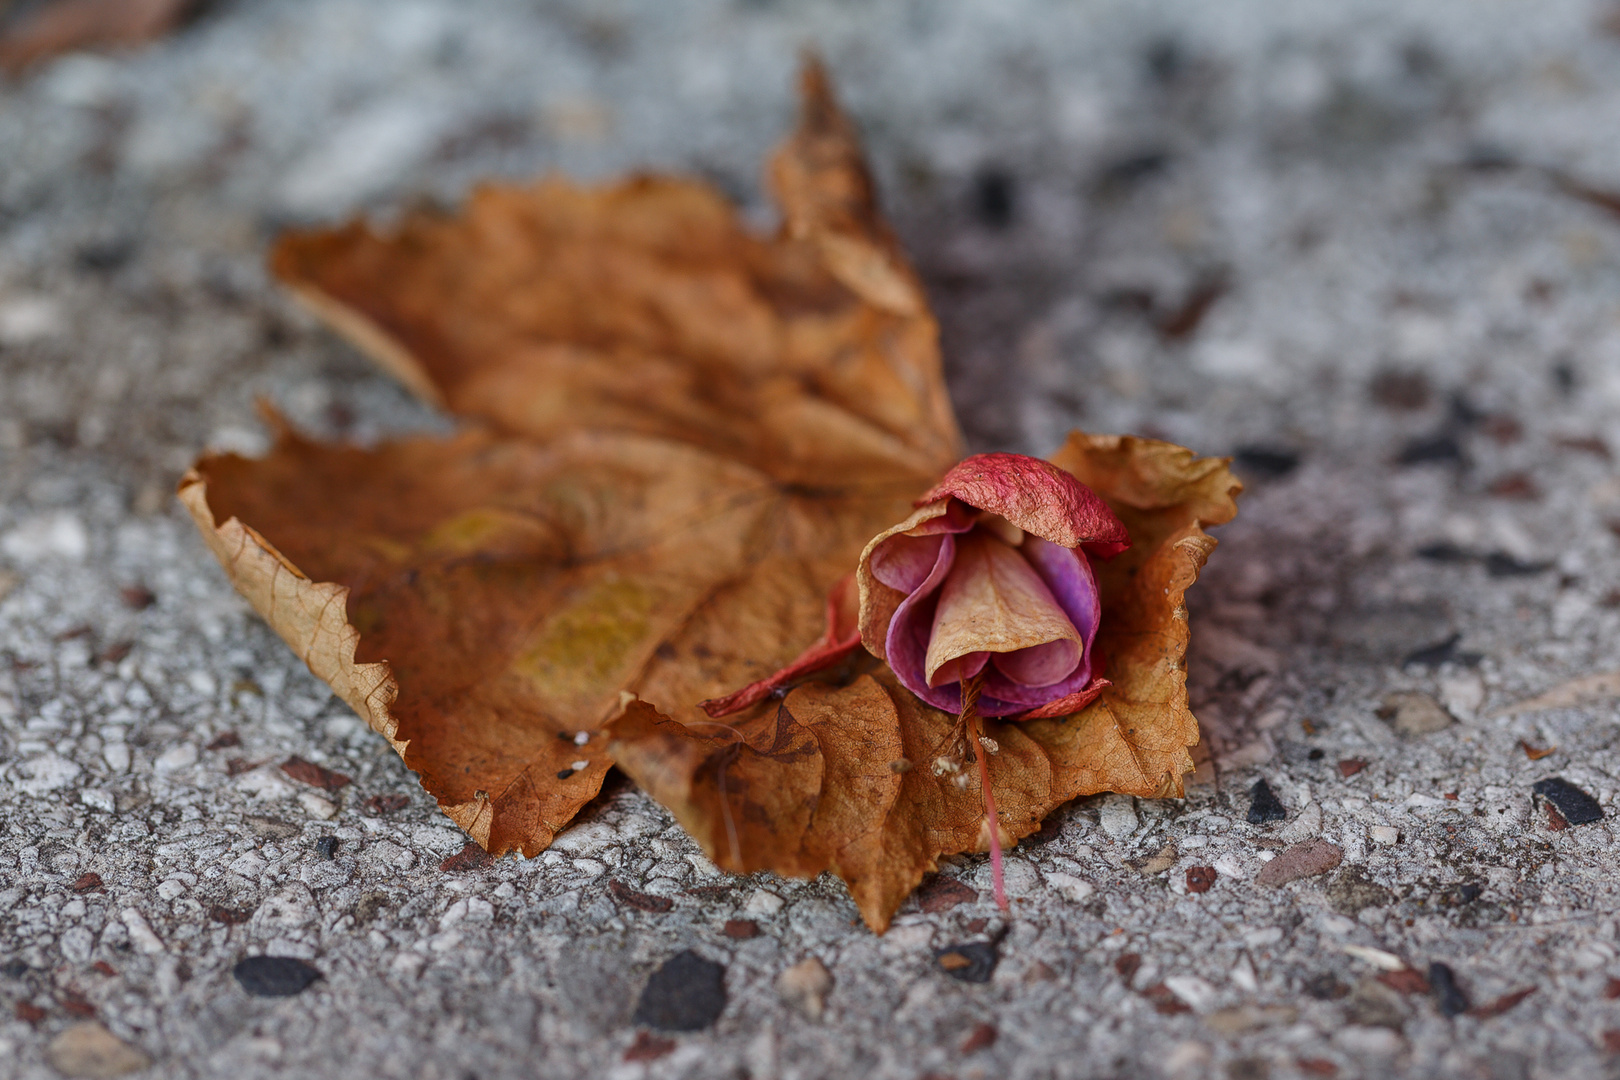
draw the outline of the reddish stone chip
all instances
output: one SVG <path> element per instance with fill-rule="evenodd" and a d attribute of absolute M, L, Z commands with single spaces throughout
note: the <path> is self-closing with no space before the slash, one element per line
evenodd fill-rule
<path fill-rule="evenodd" d="M 725 922 L 723 932 L 727 937 L 740 940 L 752 939 L 760 935 L 760 929 L 756 921 L 745 919 L 732 919 Z"/>
<path fill-rule="evenodd" d="M 292 756 L 280 766 L 282 772 L 293 780 L 330 791 L 336 791 L 352 783 L 352 777 L 328 769 L 297 756 Z"/>
<path fill-rule="evenodd" d="M 71 891 L 78 893 L 87 893 L 102 889 L 104 882 L 100 875 L 94 872 L 86 872 L 73 882 L 70 887 Z"/>
<path fill-rule="evenodd" d="M 1467 1015 L 1481 1019 L 1488 1019 L 1501 1015 L 1514 1007 L 1536 991 L 1536 987 L 1532 986 L 1507 993 L 1487 1003 L 1467 1010 Z M 1618 980 L 1610 979 L 1610 985 L 1614 984 Z"/>
<path fill-rule="evenodd" d="M 1303 878 L 1322 874 L 1338 866 L 1343 859 L 1343 852 L 1337 845 L 1318 839 L 1296 844 L 1284 850 L 1274 859 L 1263 866 L 1255 880 L 1260 886 L 1276 887 Z"/>
<path fill-rule="evenodd" d="M 1348 778 L 1355 775 L 1367 767 L 1368 763 L 1364 760 L 1353 758 L 1349 759 L 1343 759 L 1338 762 L 1338 768 L 1343 778 Z"/>
<path fill-rule="evenodd" d="M 439 869 L 445 872 L 462 872 L 480 869 L 489 866 L 494 861 L 491 855 L 475 842 L 469 841 L 460 852 L 450 856 L 441 862 Z"/>
<path fill-rule="evenodd" d="M 1403 994 L 1428 994 L 1431 990 L 1430 983 L 1424 974 L 1414 969 L 1408 968 L 1403 970 L 1381 972 L 1375 976 L 1378 981 Z"/>
<path fill-rule="evenodd" d="M 996 1042 L 998 1035 L 996 1027 L 988 1022 L 980 1022 L 963 1042 L 961 1048 L 961 1053 L 968 1054 L 990 1047 Z"/>
<path fill-rule="evenodd" d="M 1189 892 L 1196 893 L 1203 893 L 1209 891 L 1215 883 L 1218 877 L 1217 871 L 1212 866 L 1193 866 L 1186 869 L 1186 884 Z"/>
<path fill-rule="evenodd" d="M 236 731 L 225 731 L 218 735 L 206 745 L 205 749 L 212 751 L 216 750 L 239 747 L 241 739 Z"/>
<path fill-rule="evenodd" d="M 642 1030 L 622 1057 L 625 1062 L 640 1062 L 657 1060 L 671 1053 L 676 1048 L 676 1042 L 672 1039 L 656 1036 Z"/>
<path fill-rule="evenodd" d="M 32 1025 L 44 1020 L 47 1014 L 45 1010 L 26 1001 L 18 1001 L 15 1007 L 15 1014 L 18 1019 Z"/>
<path fill-rule="evenodd" d="M 1163 1015 L 1176 1015 L 1192 1011 L 1190 1006 L 1179 998 L 1165 984 L 1160 983 L 1146 989 L 1141 992 L 1144 997 L 1151 1001 L 1156 1011 Z"/>
<path fill-rule="evenodd" d="M 408 796 L 397 794 L 371 796 L 364 800 L 362 806 L 365 812 L 372 816 L 381 816 L 403 809 L 409 805 L 410 800 Z"/>
<path fill-rule="evenodd" d="M 977 891 L 954 877 L 937 876 L 918 888 L 914 894 L 922 911 L 929 914 L 937 914 L 951 909 L 963 903 L 974 902 L 978 899 Z"/>
<path fill-rule="evenodd" d="M 609 894 L 619 903 L 649 913 L 665 913 L 672 909 L 674 903 L 670 898 L 655 896 L 633 889 L 618 879 L 611 879 L 608 885 Z"/>

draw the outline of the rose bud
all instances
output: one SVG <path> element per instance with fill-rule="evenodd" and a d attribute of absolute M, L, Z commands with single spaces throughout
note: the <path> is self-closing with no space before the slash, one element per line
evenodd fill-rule
<path fill-rule="evenodd" d="M 919 502 L 917 512 L 868 543 L 858 565 L 860 637 L 867 650 L 886 661 L 902 684 L 927 703 L 950 713 L 962 710 L 963 680 L 981 677 L 977 713 L 991 717 L 1061 715 L 1084 708 L 1106 685 L 1093 645 L 1101 617 L 1099 593 L 1087 556 L 1110 557 L 1130 544 L 1125 526 L 1093 491 L 1053 464 L 1023 455 L 1001 453 L 972 456 L 957 465 Z"/>
<path fill-rule="evenodd" d="M 891 667 L 902 684 L 931 706 L 960 713 L 963 680 L 981 676 L 978 715 L 1029 718 L 1064 715 L 1083 709 L 1108 684 L 1093 645 L 1101 617 L 1097 586 L 1087 556 L 1108 558 L 1130 545 L 1125 526 L 1096 494 L 1058 466 L 1022 454 L 976 454 L 953 467 L 907 519 L 873 539 L 862 553 L 853 583 L 846 577 L 829 594 L 826 633 L 785 668 L 728 696 L 701 703 L 710 716 L 719 717 L 742 710 L 811 673 L 840 661 L 861 644 Z"/>

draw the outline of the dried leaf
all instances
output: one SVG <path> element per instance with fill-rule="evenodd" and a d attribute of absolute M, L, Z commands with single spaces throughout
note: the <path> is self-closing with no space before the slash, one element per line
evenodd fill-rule
<path fill-rule="evenodd" d="M 611 752 L 621 768 L 667 807 L 722 868 L 743 873 L 766 869 L 790 876 L 813 876 L 827 869 L 843 877 L 868 924 L 879 932 L 941 854 L 988 848 L 982 797 L 975 772 L 942 761 L 957 718 L 923 703 L 881 667 L 842 683 L 816 682 L 794 689 L 776 708 L 746 717 L 729 727 L 683 725 L 638 701 L 610 726 Z M 1114 684 L 1078 715 L 1017 723 L 985 720 L 985 733 L 999 748 L 988 760 L 1005 845 L 1033 832 L 1052 809 L 1081 794 L 1114 791 L 1150 796 L 1180 795 L 1199 729 L 1187 706 L 1183 662 L 1188 634 L 1182 598 L 1214 544 L 1201 527 L 1230 519 L 1238 485 L 1221 460 L 1200 460 L 1181 448 L 1149 440 L 1074 435 L 1054 459 L 1097 492 L 1129 527 L 1133 547 L 1096 568 L 1105 612 L 1097 640 Z"/>
<path fill-rule="evenodd" d="M 609 762 L 603 740 L 588 737 L 636 694 L 683 721 L 709 722 L 696 706 L 778 670 L 813 641 L 831 584 L 850 572 L 865 541 L 894 519 L 958 456 L 959 439 L 941 376 L 935 325 L 913 276 L 875 215 L 854 135 L 812 68 L 802 124 L 773 165 L 788 224 L 779 238 L 753 237 L 718 193 L 693 182 L 645 178 L 591 191 L 554 179 L 530 188 L 484 188 L 459 217 L 414 215 L 386 238 L 363 224 L 287 237 L 274 254 L 276 272 L 329 321 L 425 397 L 496 426 L 446 439 L 410 439 L 367 450 L 316 444 L 282 428 L 267 458 L 205 457 L 181 484 L 181 497 L 235 584 L 301 657 L 402 754 L 449 816 L 492 853 L 538 853 L 598 790 Z"/>

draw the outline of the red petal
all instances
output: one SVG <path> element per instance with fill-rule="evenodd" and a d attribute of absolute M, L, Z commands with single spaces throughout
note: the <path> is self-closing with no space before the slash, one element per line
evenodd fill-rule
<path fill-rule="evenodd" d="M 857 622 L 857 597 L 854 574 L 848 574 L 837 582 L 827 595 L 827 626 L 823 636 L 787 665 L 769 676 L 723 697 L 700 702 L 700 707 L 711 717 L 718 718 L 741 711 L 764 699 L 777 689 L 814 672 L 838 663 L 861 645 L 861 638 Z"/>
<path fill-rule="evenodd" d="M 1108 679 L 1096 678 L 1085 688 L 1040 706 L 1015 718 L 1019 721 L 1071 715 L 1082 710 L 1099 696 L 1103 689 L 1112 684 Z"/>
<path fill-rule="evenodd" d="M 1129 546 L 1130 538 L 1124 525 L 1098 495 L 1067 472 L 1046 461 L 1024 455 L 1005 453 L 971 455 L 952 468 L 937 486 L 916 502 L 919 507 L 951 496 L 972 507 L 997 514 L 1024 530 L 1067 548 L 1084 547 L 1088 553 L 1108 558 Z"/>

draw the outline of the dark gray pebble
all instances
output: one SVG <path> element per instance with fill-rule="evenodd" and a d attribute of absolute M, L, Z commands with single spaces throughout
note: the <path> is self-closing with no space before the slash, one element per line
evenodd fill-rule
<path fill-rule="evenodd" d="M 339 846 L 339 841 L 335 836 L 328 835 L 319 837 L 316 843 L 316 849 L 319 856 L 323 859 L 329 860 L 334 858 Z"/>
<path fill-rule="evenodd" d="M 268 997 L 285 997 L 297 995 L 323 976 L 321 972 L 309 963 L 296 958 L 271 956 L 254 956 L 243 959 L 232 968 L 232 975 L 249 995 Z"/>
<path fill-rule="evenodd" d="M 1533 791 L 1547 800 L 1554 806 L 1570 825 L 1579 825 L 1598 821 L 1604 817 L 1604 812 L 1595 798 L 1561 777 L 1551 777 L 1537 782 L 1533 787 Z"/>
<path fill-rule="evenodd" d="M 694 1031 L 706 1028 L 717 1020 L 725 1008 L 724 965 L 703 958 L 689 949 L 669 958 L 649 979 L 638 1001 L 633 1018 L 634 1024 L 662 1031 Z"/>
<path fill-rule="evenodd" d="M 1469 1007 L 1469 1002 L 1457 983 L 1455 975 L 1449 966 L 1440 962 L 1432 962 L 1429 968 L 1428 979 L 1440 1012 L 1447 1017 L 1455 1017 L 1467 1011 Z"/>
<path fill-rule="evenodd" d="M 1248 823 L 1259 825 L 1286 819 L 1287 811 L 1266 780 L 1262 778 L 1256 781 L 1251 790 L 1251 803 L 1247 816 Z"/>
<path fill-rule="evenodd" d="M 952 945 L 935 952 L 935 962 L 953 978 L 970 983 L 987 983 L 991 978 L 999 959 L 998 949 L 994 943 L 981 941 Z"/>

